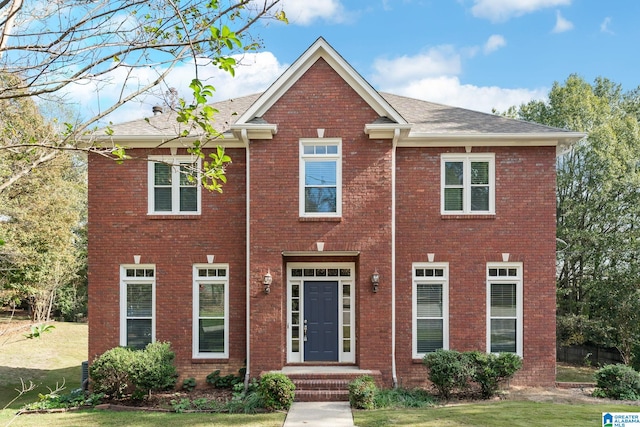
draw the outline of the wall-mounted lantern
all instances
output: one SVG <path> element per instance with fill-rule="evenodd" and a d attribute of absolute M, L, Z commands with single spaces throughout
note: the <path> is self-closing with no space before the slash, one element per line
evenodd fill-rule
<path fill-rule="evenodd" d="M 263 277 L 263 281 L 265 295 L 270 293 L 270 287 L 272 283 L 272 275 L 270 274 L 270 270 L 268 270 L 268 271 Z"/>
<path fill-rule="evenodd" d="M 373 292 L 376 293 L 377 293 L 379 284 L 380 276 L 376 269 L 372 275 L 371 277 L 371 281 L 373 288 Z"/>

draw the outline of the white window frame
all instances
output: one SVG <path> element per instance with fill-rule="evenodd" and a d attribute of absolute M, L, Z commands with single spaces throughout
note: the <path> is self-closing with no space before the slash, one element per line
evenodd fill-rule
<path fill-rule="evenodd" d="M 217 263 L 213 264 L 193 264 L 193 290 L 192 299 L 193 303 L 192 332 L 192 355 L 194 359 L 225 359 L 229 357 L 229 279 L 230 273 L 229 268 L 229 264 L 223 263 Z M 199 284 L 224 284 L 224 352 L 200 352 L 199 347 Z M 200 269 L 225 269 L 227 274 L 223 277 L 215 276 L 199 277 L 198 273 Z"/>
<path fill-rule="evenodd" d="M 506 319 L 511 319 L 514 317 L 491 317 L 491 288 L 493 284 L 515 284 L 516 288 L 516 314 L 515 318 L 516 322 L 516 354 L 523 358 L 523 264 L 520 262 L 497 262 L 495 263 L 487 263 L 486 278 L 487 276 L 486 299 L 486 334 L 487 352 L 491 353 L 491 320 L 503 318 Z M 489 276 L 490 269 L 516 269 L 516 276 Z"/>
<path fill-rule="evenodd" d="M 127 288 L 129 284 L 151 283 L 152 287 L 152 304 L 151 327 L 151 342 L 155 342 L 156 337 L 156 269 L 154 264 L 129 264 L 120 266 L 120 346 L 128 347 L 127 326 L 127 320 L 134 317 L 127 316 Z M 127 277 L 126 273 L 128 269 L 141 270 L 146 270 L 153 269 L 153 277 Z"/>
<path fill-rule="evenodd" d="M 307 139 L 300 139 L 299 146 L 299 217 L 342 217 L 342 138 L 309 138 Z M 306 212 L 305 201 L 305 166 L 307 162 L 320 161 L 332 161 L 336 161 L 336 212 Z M 304 150 L 305 146 L 321 146 L 324 145 L 337 145 L 337 154 L 304 154 Z"/>
<path fill-rule="evenodd" d="M 180 155 L 170 156 L 148 156 L 148 215 L 200 215 L 202 207 L 200 178 L 199 173 L 194 184 L 196 188 L 197 200 L 197 209 L 194 211 L 180 211 L 180 164 L 193 164 L 194 160 L 199 171 L 201 165 L 201 160 L 189 155 Z M 171 199 L 172 203 L 172 207 L 171 211 L 155 211 L 155 163 L 164 163 L 172 165 L 172 184 L 171 188 L 172 192 Z"/>
<path fill-rule="evenodd" d="M 418 352 L 418 342 L 417 325 L 418 321 L 417 310 L 417 288 L 419 284 L 440 284 L 442 287 L 442 310 L 443 332 L 443 349 L 449 350 L 449 262 L 435 263 L 412 263 L 412 357 L 415 359 L 424 357 L 427 353 L 423 352 Z M 443 277 L 436 277 L 416 276 L 416 269 L 443 269 Z M 441 318 L 430 317 L 430 319 L 439 319 Z"/>
<path fill-rule="evenodd" d="M 448 153 L 441 155 L 441 215 L 478 215 L 495 214 L 495 153 Z M 489 162 L 489 210 L 471 210 L 471 189 L 472 187 L 470 179 L 471 173 L 471 162 Z M 448 162 L 462 162 L 464 170 L 463 182 L 462 186 L 463 190 L 463 209 L 455 211 L 445 209 L 446 170 L 445 165 Z"/>

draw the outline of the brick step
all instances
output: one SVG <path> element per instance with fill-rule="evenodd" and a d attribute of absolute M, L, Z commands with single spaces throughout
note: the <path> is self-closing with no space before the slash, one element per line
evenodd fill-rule
<path fill-rule="evenodd" d="M 299 366 L 289 367 L 280 372 L 285 373 L 292 381 L 296 385 L 295 397 L 295 401 L 302 402 L 348 401 L 349 397 L 348 386 L 350 382 L 359 377 L 365 375 L 371 375 L 377 383 L 381 385 L 382 379 L 382 375 L 380 371 L 376 370 L 361 370 L 356 367 L 352 369 L 341 367 L 326 366 Z"/>
<path fill-rule="evenodd" d="M 348 390 L 348 385 L 351 380 L 347 379 L 320 379 L 298 378 L 292 378 L 297 390 Z"/>
<path fill-rule="evenodd" d="M 321 402 L 344 401 L 349 401 L 349 395 L 348 390 L 300 390 L 296 389 L 295 394 L 295 402 Z"/>

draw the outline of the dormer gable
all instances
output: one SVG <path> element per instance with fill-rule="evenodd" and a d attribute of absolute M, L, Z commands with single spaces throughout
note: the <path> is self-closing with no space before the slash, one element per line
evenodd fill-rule
<path fill-rule="evenodd" d="M 231 127 L 234 134 L 240 139 L 242 132 L 248 132 L 253 133 L 253 138 L 261 138 L 258 134 L 252 131 L 256 120 L 261 118 L 318 60 L 323 59 L 361 98 L 381 117 L 385 117 L 385 127 L 390 125 L 406 127 L 410 126 L 404 118 L 321 36 L 243 113 Z"/>

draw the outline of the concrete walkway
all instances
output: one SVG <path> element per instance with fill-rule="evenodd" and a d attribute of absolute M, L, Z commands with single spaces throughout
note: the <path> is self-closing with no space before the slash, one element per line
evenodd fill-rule
<path fill-rule="evenodd" d="M 349 402 L 294 402 L 289 410 L 286 418 L 283 427 L 354 427 L 354 422 Z"/>

